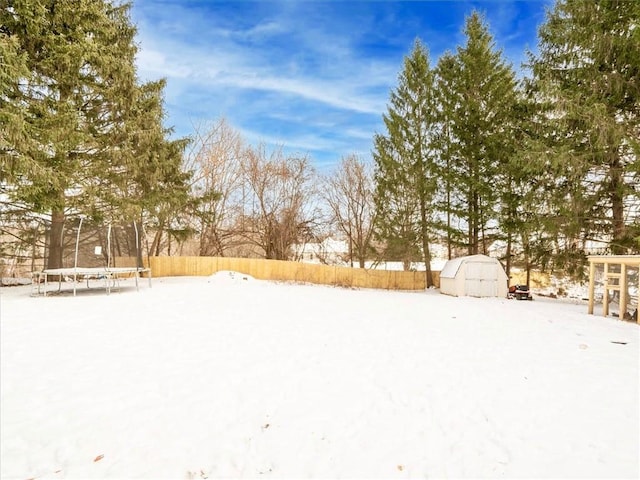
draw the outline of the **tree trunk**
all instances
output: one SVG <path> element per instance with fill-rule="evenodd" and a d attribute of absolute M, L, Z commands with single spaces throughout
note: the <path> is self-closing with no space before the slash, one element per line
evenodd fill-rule
<path fill-rule="evenodd" d="M 447 223 L 447 258 L 449 261 L 452 257 L 452 249 L 451 226 L 451 189 L 449 173 L 451 168 L 451 162 L 449 153 L 447 153 L 446 162 L 447 175 L 446 178 L 446 201 Z M 447 138 L 449 138 L 448 130 L 447 132 Z"/>
<path fill-rule="evenodd" d="M 118 234 L 118 230 L 116 229 L 114 234 L 113 230 L 112 233 L 114 241 L 112 245 L 112 250 L 111 254 L 115 257 L 115 256 L 120 257 L 122 256 L 122 249 L 120 243 L 120 235 Z"/>
<path fill-rule="evenodd" d="M 425 272 L 426 278 L 426 284 L 427 288 L 434 286 L 433 275 L 430 264 L 430 253 L 428 241 L 426 241 L 424 247 L 425 249 L 424 258 L 426 270 Z"/>
<path fill-rule="evenodd" d="M 485 226 L 484 211 L 482 207 L 480 207 L 480 221 L 479 230 L 481 233 L 482 249 L 482 253 L 487 256 L 487 249 L 485 231 Z"/>
<path fill-rule="evenodd" d="M 468 231 L 467 242 L 467 251 L 468 255 L 473 255 L 473 218 L 474 214 L 473 209 L 473 197 L 470 191 L 467 197 L 468 199 L 468 206 L 467 204 L 468 212 L 468 223 L 467 227 Z"/>
<path fill-rule="evenodd" d="M 164 227 L 164 221 L 161 221 L 158 226 L 151 245 L 151 254 L 156 257 L 160 255 L 161 246 L 162 238 Z"/>
<path fill-rule="evenodd" d="M 137 268 L 143 268 L 142 241 L 142 236 L 141 238 L 142 230 L 142 221 L 136 223 L 135 221 L 134 226 L 136 230 L 136 248 Z"/>
<path fill-rule="evenodd" d="M 33 235 L 31 241 L 31 271 L 33 272 L 35 271 L 35 267 L 36 251 L 38 235 L 37 233 L 37 229 L 34 229 L 33 233 L 31 234 Z"/>
<path fill-rule="evenodd" d="M 351 235 L 349 235 L 349 259 L 350 267 L 353 268 L 353 239 Z M 360 268 L 362 268 L 362 261 L 360 261 Z"/>
<path fill-rule="evenodd" d="M 446 194 L 447 198 L 446 203 L 447 201 L 447 258 L 449 261 L 452 257 L 452 250 L 451 227 L 451 208 L 450 189 L 447 183 L 447 190 Z"/>
<path fill-rule="evenodd" d="M 423 195 L 420 201 L 421 229 L 422 244 L 423 252 L 423 259 L 425 264 L 426 286 L 428 288 L 433 286 L 433 277 L 430 264 L 431 256 L 430 258 L 429 239 L 429 231 L 427 219 L 427 209 L 426 200 Z"/>
<path fill-rule="evenodd" d="M 358 235 L 358 240 L 356 243 L 357 247 L 356 248 L 359 268 L 365 268 L 366 262 L 366 257 L 367 247 L 366 249 L 367 242 L 362 239 L 362 235 Z M 354 243 L 350 239 L 350 264 L 353 269 L 353 248 L 352 244 Z"/>
<path fill-rule="evenodd" d="M 625 234 L 624 211 L 624 206 L 622 190 L 623 181 L 622 176 L 622 169 L 617 155 L 611 165 L 610 170 L 611 181 L 610 186 L 610 198 L 612 209 L 612 235 L 611 250 L 613 255 L 620 255 L 626 253 L 626 248 L 624 244 Z"/>
<path fill-rule="evenodd" d="M 512 239 L 512 234 L 508 232 L 507 237 L 506 257 L 505 261 L 506 265 L 506 274 L 509 280 L 510 278 L 511 259 Z"/>
<path fill-rule="evenodd" d="M 49 250 L 46 264 L 48 269 L 61 268 L 63 267 L 63 234 L 65 219 L 64 208 L 53 208 L 51 216 L 51 227 L 49 231 Z"/>
<path fill-rule="evenodd" d="M 107 242 L 105 241 L 105 237 L 103 232 L 102 229 L 98 229 L 98 240 L 102 252 L 101 256 L 102 256 L 103 263 L 108 267 L 113 266 L 108 264 L 109 256 L 110 252 L 108 250 L 107 246 Z"/>
<path fill-rule="evenodd" d="M 480 216 L 479 207 L 479 195 L 475 190 L 473 193 L 473 204 L 472 233 L 472 254 L 475 255 L 479 253 L 479 214 Z"/>

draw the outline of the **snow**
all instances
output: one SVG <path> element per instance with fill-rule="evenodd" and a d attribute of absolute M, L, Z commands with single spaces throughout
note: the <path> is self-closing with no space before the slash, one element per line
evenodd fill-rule
<path fill-rule="evenodd" d="M 639 474 L 639 325 L 586 314 L 586 303 L 537 298 L 534 302 L 444 296 L 436 290 L 408 293 L 267 282 L 234 272 L 222 272 L 210 277 L 157 278 L 138 292 L 126 280 L 118 293 L 80 289 L 77 296 L 30 297 L 31 286 L 0 288 L 1 364 L 1 478 L 52 478 L 388 478 L 637 478 Z"/>

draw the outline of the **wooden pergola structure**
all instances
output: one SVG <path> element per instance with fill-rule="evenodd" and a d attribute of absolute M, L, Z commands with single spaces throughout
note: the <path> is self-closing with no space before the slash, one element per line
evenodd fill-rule
<path fill-rule="evenodd" d="M 609 312 L 609 300 L 608 295 L 610 291 L 620 291 L 619 314 L 619 318 L 624 319 L 626 313 L 628 285 L 627 280 L 627 269 L 630 267 L 639 269 L 638 291 L 640 291 L 640 255 L 596 255 L 587 257 L 590 264 L 589 275 L 589 288 L 588 313 L 593 315 L 594 307 L 594 299 L 595 279 L 596 269 L 597 265 L 602 264 L 604 268 L 604 273 L 603 316 L 608 316 Z M 640 317 L 637 322 L 640 323 Z"/>

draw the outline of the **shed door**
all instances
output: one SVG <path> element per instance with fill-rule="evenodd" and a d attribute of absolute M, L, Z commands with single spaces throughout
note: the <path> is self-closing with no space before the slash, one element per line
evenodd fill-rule
<path fill-rule="evenodd" d="M 480 262 L 468 262 L 466 265 L 465 288 L 465 294 L 469 296 L 480 297 L 493 297 L 497 296 L 498 290 L 497 280 L 498 278 L 497 265 L 494 263 Z"/>

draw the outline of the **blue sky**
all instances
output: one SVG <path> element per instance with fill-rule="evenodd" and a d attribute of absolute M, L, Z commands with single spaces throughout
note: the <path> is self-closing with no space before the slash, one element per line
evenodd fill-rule
<path fill-rule="evenodd" d="M 463 28 L 465 17 L 475 9 L 485 14 L 497 46 L 518 71 L 528 49 L 536 49 L 536 31 L 553 0 L 505 1 L 314 1 L 272 0 L 258 1 L 156 0 L 133 0 L 132 18 L 138 29 L 138 73 L 142 80 L 166 78 L 166 125 L 174 127 L 176 136 L 192 135 L 196 128 L 224 117 L 251 144 L 283 145 L 288 153 L 308 155 L 320 171 L 329 169 L 344 156 L 353 153 L 370 159 L 373 135 L 384 130 L 382 119 L 391 90 L 396 87 L 404 56 L 409 53 L 416 38 L 420 38 L 429 50 L 432 66 L 442 53 L 464 43 Z"/>

